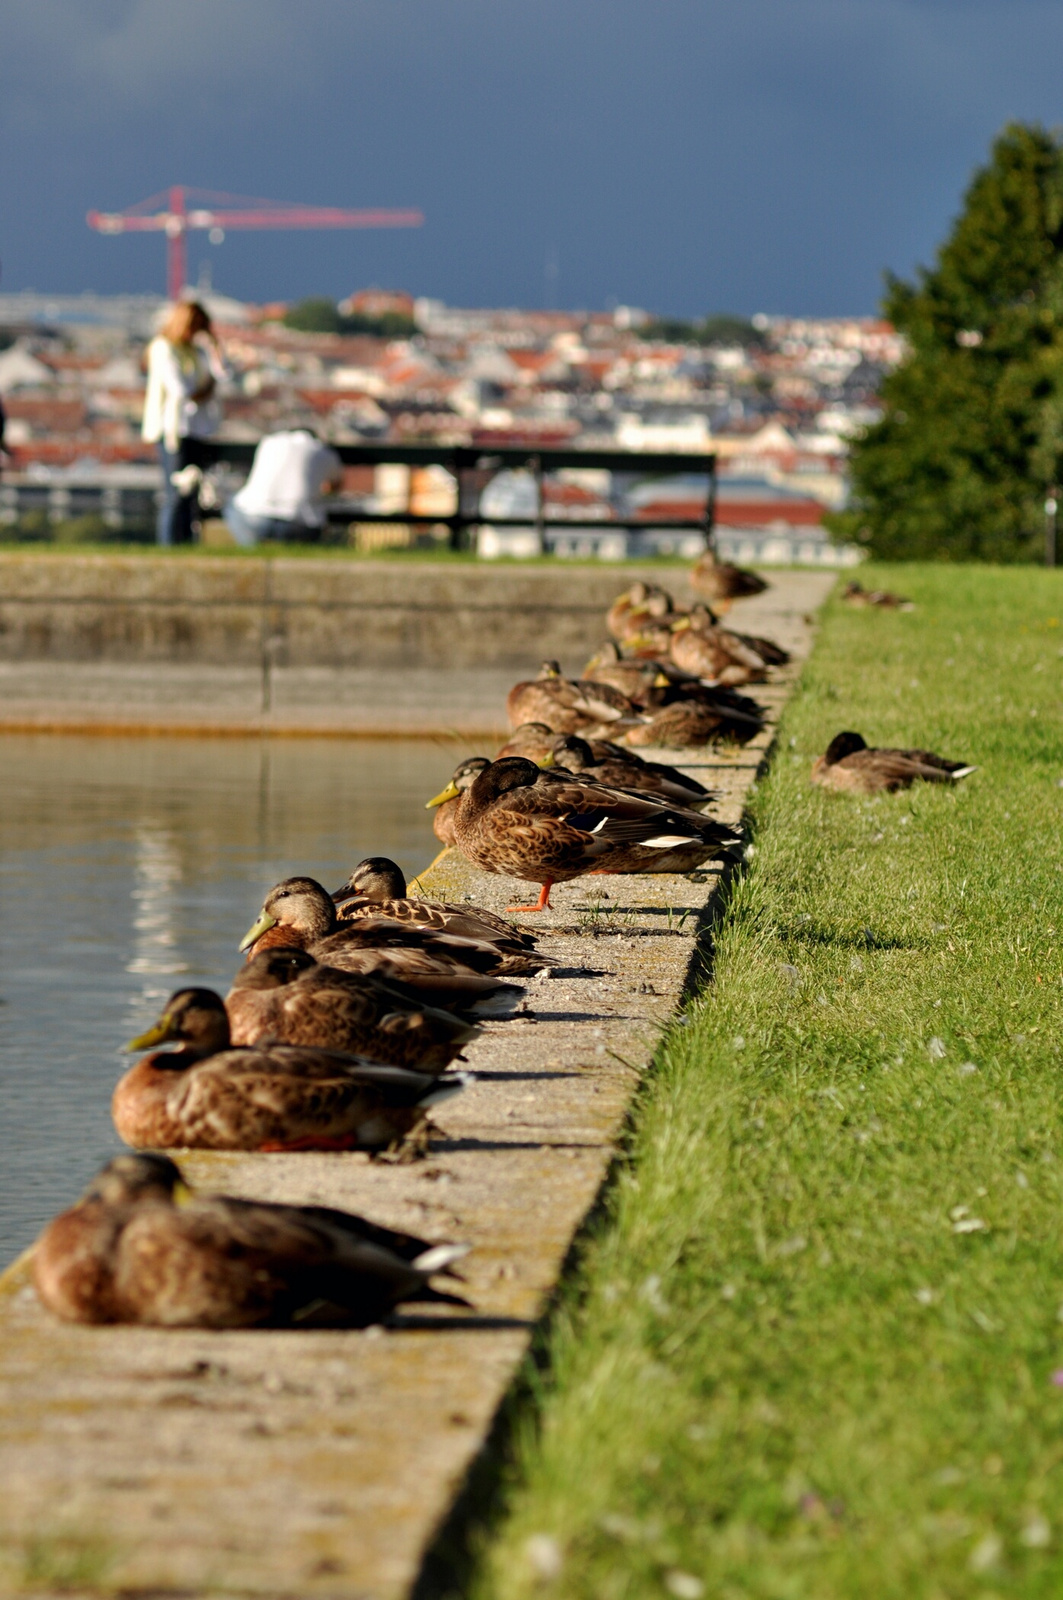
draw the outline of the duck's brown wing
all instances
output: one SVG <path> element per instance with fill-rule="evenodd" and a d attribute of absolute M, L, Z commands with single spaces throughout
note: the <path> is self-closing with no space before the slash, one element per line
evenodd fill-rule
<path fill-rule="evenodd" d="M 493 971 L 499 958 L 499 949 L 491 940 L 460 935 L 438 927 L 393 919 L 377 915 L 358 918 L 342 923 L 336 932 L 314 943 L 313 950 L 316 959 L 331 962 L 344 947 L 387 950 L 396 949 L 413 949 L 459 962 L 471 971 L 488 972 Z"/>
<path fill-rule="evenodd" d="M 431 928 L 475 941 L 491 943 L 515 953 L 534 949 L 534 936 L 523 932 L 500 916 L 478 907 L 426 901 L 409 897 L 402 900 L 348 902 L 341 907 L 339 914 L 342 920 L 380 916 L 425 928 Z"/>
<path fill-rule="evenodd" d="M 922 767 L 940 769 L 940 771 L 950 775 L 957 772 L 972 770 L 972 764 L 968 762 L 951 760 L 925 750 L 917 749 L 905 749 L 888 753 L 901 755 Z"/>
<path fill-rule="evenodd" d="M 672 839 L 676 844 L 688 839 L 709 841 L 719 836 L 733 838 L 731 831 L 684 807 L 678 807 L 649 794 L 591 783 L 561 783 L 541 793 L 542 785 L 508 792 L 490 814 L 515 815 L 525 822 L 546 818 L 545 807 L 549 806 L 549 820 L 584 836 L 583 857 L 591 861 L 620 843 L 642 843 L 657 837 Z"/>
<path fill-rule="evenodd" d="M 459 963 L 447 958 L 432 956 L 415 949 L 362 949 L 357 947 L 341 948 L 328 953 L 328 962 L 343 972 L 370 973 L 397 984 L 423 1002 L 464 1013 L 488 1015 L 496 1013 L 494 1002 L 515 1002 L 523 992 L 520 987 L 506 982 L 501 975 L 476 973 Z M 483 1009 L 491 1001 L 491 1011 Z"/>
<path fill-rule="evenodd" d="M 911 761 L 903 752 L 880 749 L 868 749 L 854 752 L 825 768 L 819 780 L 826 787 L 864 792 L 886 791 L 893 792 L 910 786 L 917 778 L 928 777 L 933 781 L 948 781 L 948 775 L 936 769 L 921 767 L 919 763 Z"/>
<path fill-rule="evenodd" d="M 768 666 L 779 666 L 787 664 L 790 660 L 790 653 L 773 641 L 763 637 L 736 633 L 735 637 L 751 650 Z"/>
<path fill-rule="evenodd" d="M 338 1140 L 355 1134 L 360 1119 L 382 1103 L 400 1108 L 414 1106 L 435 1081 L 431 1076 L 373 1062 L 351 1055 L 316 1048 L 279 1045 L 256 1049 L 222 1052 L 185 1073 L 168 1098 L 168 1109 L 189 1147 L 215 1149 L 256 1149 L 267 1143 L 291 1144 L 315 1137 Z"/>
<path fill-rule="evenodd" d="M 442 1072 L 477 1031 L 448 1012 L 397 999 L 389 1002 L 382 992 L 324 984 L 304 985 L 298 982 L 282 991 L 283 1001 L 272 1038 L 290 1044 L 327 1048 L 366 1056 L 373 1060 L 436 1074 Z"/>
<path fill-rule="evenodd" d="M 669 769 L 662 766 L 660 772 L 647 764 L 639 766 L 618 761 L 604 761 L 596 764 L 587 775 L 605 786 L 650 794 L 675 802 L 694 804 L 700 799 L 710 798 L 705 790 L 697 791 L 668 776 Z"/>

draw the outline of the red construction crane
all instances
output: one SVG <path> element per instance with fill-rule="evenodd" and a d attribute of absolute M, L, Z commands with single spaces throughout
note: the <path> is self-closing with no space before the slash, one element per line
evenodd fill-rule
<path fill-rule="evenodd" d="M 90 227 L 104 234 L 159 231 L 167 236 L 167 286 L 169 298 L 178 300 L 186 282 L 186 234 L 193 230 L 208 230 L 212 244 L 221 244 L 226 229 L 247 229 L 420 227 L 425 219 L 419 210 L 352 210 L 296 204 L 289 205 L 176 185 L 118 213 L 88 212 L 86 221 Z"/>

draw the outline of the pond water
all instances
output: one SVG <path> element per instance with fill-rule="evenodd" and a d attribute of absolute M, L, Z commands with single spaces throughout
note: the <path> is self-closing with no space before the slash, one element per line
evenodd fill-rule
<path fill-rule="evenodd" d="M 170 991 L 186 982 L 226 989 L 239 960 L 237 946 L 272 883 L 299 871 L 333 887 L 367 854 L 392 856 L 410 876 L 427 865 L 438 849 L 425 803 L 469 750 L 447 742 L 395 741 L 103 738 L 41 735 L 0 737 L 0 1265 L 27 1245 L 46 1220 L 75 1198 L 99 1164 L 121 1147 L 109 1120 L 112 1084 L 129 1062 L 120 1047 L 154 1020 Z"/>

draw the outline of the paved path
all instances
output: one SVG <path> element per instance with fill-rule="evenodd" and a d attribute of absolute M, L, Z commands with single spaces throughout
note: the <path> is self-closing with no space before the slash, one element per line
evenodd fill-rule
<path fill-rule="evenodd" d="M 30 1579 L 40 1594 L 233 1595 L 389 1600 L 406 1595 L 510 1384 L 576 1231 L 599 1191 L 638 1080 L 681 996 L 694 950 L 694 928 L 715 892 L 715 876 L 589 879 L 555 890 L 555 911 L 542 919 L 546 948 L 564 963 L 559 974 L 529 986 L 527 1015 L 492 1027 L 468 1052 L 477 1084 L 439 1112 L 440 1133 L 427 1160 L 399 1167 L 354 1155 L 188 1156 L 193 1181 L 251 1196 L 317 1202 L 365 1210 L 386 1223 L 474 1244 L 465 1267 L 474 1311 L 397 1316 L 387 1330 L 201 1334 L 65 1327 L 51 1321 L 36 1304 L 24 1267 L 9 1274 L 0 1291 L 0 1592 L 15 1592 Z M 811 614 L 831 585 L 829 575 L 791 574 L 741 609 L 735 622 L 780 638 L 799 658 L 761 697 L 778 711 L 811 643 Z M 689 766 L 719 788 L 721 816 L 736 822 L 770 734 L 737 756 L 692 752 Z M 431 890 L 502 908 L 513 884 L 476 873 L 452 855 L 432 874 Z"/>

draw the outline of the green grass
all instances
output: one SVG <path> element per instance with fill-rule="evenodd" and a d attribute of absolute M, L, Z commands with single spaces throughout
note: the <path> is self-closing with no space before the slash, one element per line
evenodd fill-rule
<path fill-rule="evenodd" d="M 773 767 L 753 801 L 756 848 L 717 933 L 714 981 L 669 1036 L 640 1098 L 624 1160 L 530 1377 L 539 1399 L 518 1415 L 506 1514 L 487 1539 L 469 1593 L 494 1600 L 561 1596 L 605 1600 L 672 1594 L 739 1600 L 909 1600 L 914 1597 L 1058 1596 L 1063 1590 L 1063 1359 L 1063 829 L 1063 576 L 1035 570 L 913 566 L 860 573 L 915 596 L 913 614 L 870 614 L 829 606 L 814 657 L 786 714 Z M 809 761 L 840 728 L 858 728 L 874 743 L 919 743 L 979 763 L 962 786 L 868 799 L 826 795 L 808 785 Z"/>

